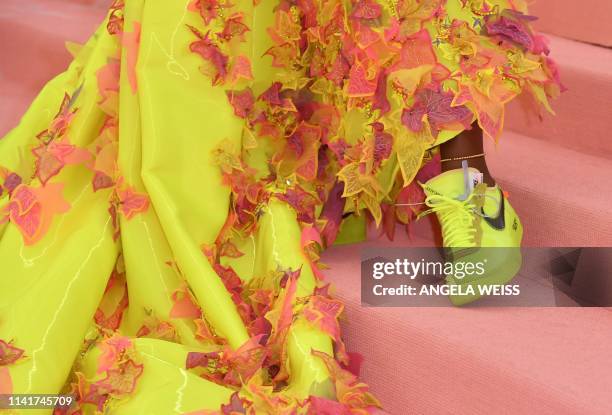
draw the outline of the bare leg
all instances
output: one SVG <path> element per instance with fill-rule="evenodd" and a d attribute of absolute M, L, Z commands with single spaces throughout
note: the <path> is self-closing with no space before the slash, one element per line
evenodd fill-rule
<path fill-rule="evenodd" d="M 473 123 L 472 130 L 466 130 L 454 138 L 440 145 L 440 154 L 442 159 L 448 159 L 464 157 L 476 155 L 484 153 L 483 146 L 483 133 L 477 123 Z M 484 181 L 490 186 L 494 186 L 495 182 L 489 171 L 484 157 L 471 158 L 467 160 L 470 167 L 478 169 L 483 175 Z M 462 160 L 444 161 L 441 166 L 443 172 L 454 169 L 461 168 L 462 164 Z"/>

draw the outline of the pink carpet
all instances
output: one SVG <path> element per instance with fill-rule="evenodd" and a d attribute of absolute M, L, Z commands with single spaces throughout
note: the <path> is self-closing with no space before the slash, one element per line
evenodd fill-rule
<path fill-rule="evenodd" d="M 362 375 L 390 414 L 475 414 L 602 415 L 612 413 L 612 350 L 612 312 L 603 309 L 553 308 L 502 309 L 497 308 L 464 309 L 442 308 L 362 308 L 360 302 L 359 254 L 353 246 L 334 247 L 322 257 L 332 268 L 328 273 L 337 288 L 337 295 L 346 303 L 347 313 L 343 328 L 349 350 L 357 350 L 365 356 Z"/>
<path fill-rule="evenodd" d="M 359 257 L 362 246 L 332 247 L 323 258 L 332 267 L 328 274 L 337 287 L 337 294 L 348 304 L 344 332 L 349 349 L 364 354 L 363 380 L 370 384 L 391 414 L 611 414 L 612 408 L 612 312 L 605 309 L 384 309 L 362 308 L 359 302 Z M 538 0 L 531 11 L 541 16 L 539 27 L 553 35 L 551 45 L 569 91 L 554 106 L 558 114 L 556 118 L 546 116 L 543 122 L 521 112 L 520 103 L 513 104 L 507 119 L 508 131 L 496 149 L 488 142 L 488 160 L 495 175 L 507 190 L 526 227 L 525 244 L 535 246 L 612 246 L 612 217 L 609 212 L 612 199 L 612 152 L 610 104 L 612 100 L 612 51 L 592 44 L 612 45 L 612 26 L 608 21 L 612 11 L 612 3 L 607 0 L 585 0 L 579 3 L 567 0 Z M 3 58 L 0 62 L 0 137 L 16 124 L 20 115 L 46 81 L 66 67 L 71 57 L 64 50 L 64 40 L 83 42 L 104 16 L 107 0 L 2 0 L 0 7 L 0 48 Z M 427 245 L 433 242 L 427 221 L 416 226 L 413 241 L 400 238 L 394 245 Z M 385 243 L 379 240 L 367 244 Z"/>
<path fill-rule="evenodd" d="M 579 2 L 571 0 L 534 0 L 528 2 L 530 6 L 530 13 L 539 17 L 536 27 L 541 31 L 589 43 L 607 46 L 612 46 L 612 26 L 608 20 L 612 14 L 612 3 L 608 0 L 583 0 Z"/>

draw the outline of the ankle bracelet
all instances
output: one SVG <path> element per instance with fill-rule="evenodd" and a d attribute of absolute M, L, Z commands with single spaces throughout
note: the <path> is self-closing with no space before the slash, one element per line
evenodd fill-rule
<path fill-rule="evenodd" d="M 472 159 L 476 158 L 483 157 L 487 154 L 483 152 L 483 153 L 478 154 L 474 155 L 457 157 L 444 159 L 440 160 L 440 162 L 458 161 Z"/>

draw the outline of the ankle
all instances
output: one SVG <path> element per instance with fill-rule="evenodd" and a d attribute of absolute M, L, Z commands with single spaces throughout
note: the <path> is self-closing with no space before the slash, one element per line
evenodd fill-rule
<path fill-rule="evenodd" d="M 468 162 L 468 166 L 476 169 L 483 174 L 483 180 L 487 185 L 492 187 L 496 185 L 496 182 L 490 173 L 487 166 L 484 156 L 480 157 L 476 157 L 465 160 Z M 462 163 L 463 159 L 456 160 L 446 160 L 441 163 L 441 171 L 444 172 L 451 170 L 458 169 L 462 169 Z"/>

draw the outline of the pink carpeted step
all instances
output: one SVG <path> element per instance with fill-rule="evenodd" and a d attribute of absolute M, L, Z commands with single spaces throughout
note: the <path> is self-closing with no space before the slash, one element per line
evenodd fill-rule
<path fill-rule="evenodd" d="M 11 57 L 0 61 L 0 83 L 3 93 L 0 99 L 0 138 L 17 124 L 21 114 L 25 111 L 38 92 L 49 79 L 66 69 L 72 58 L 65 47 L 66 40 L 82 43 L 88 39 L 102 21 L 106 12 L 107 0 L 78 0 L 70 1 L 48 0 L 3 0 L 0 9 L 0 49 L 5 57 Z"/>
<path fill-rule="evenodd" d="M 497 147 L 490 140 L 486 142 L 487 159 L 492 173 L 510 195 L 509 200 L 522 219 L 525 230 L 524 244 L 530 246 L 612 246 L 612 216 L 609 211 L 612 200 L 612 163 L 610 159 L 593 156 L 555 146 L 543 140 L 539 140 L 513 133 L 506 133 L 501 139 Z"/>
<path fill-rule="evenodd" d="M 590 154 L 601 155 L 612 158 L 612 118 L 610 114 L 610 104 L 612 100 L 612 49 L 608 49 L 551 36 L 551 57 L 557 61 L 560 68 L 562 81 L 568 89 L 559 99 L 551 103 L 558 116 L 544 114 L 543 121 L 539 119 L 537 114 L 525 110 L 523 97 L 510 104 L 506 118 L 506 128 L 528 136 L 544 139 L 552 144 L 556 144 Z"/>
<path fill-rule="evenodd" d="M 2 49 L 13 58 L 0 66 L 0 80 L 5 91 L 10 83 L 19 83 L 20 92 L 17 100 L 4 93 L 0 107 L 5 108 L 0 117 L 0 137 L 14 126 L 37 92 L 50 77 L 64 69 L 71 59 L 64 47 L 65 40 L 84 42 L 103 18 L 108 0 L 27 0 L 3 0 L 3 5 L 0 9 L 0 36 Z M 612 50 L 551 37 L 553 56 L 560 64 L 564 82 L 569 89 L 559 101 L 552 103 L 559 116 L 555 117 L 545 115 L 543 123 L 532 113 L 523 112 L 519 101 L 510 106 L 507 117 L 507 127 L 522 134 L 550 140 L 561 145 L 588 153 L 612 155 L 612 142 L 607 135 L 612 128 L 612 118 L 608 116 L 608 106 L 612 99 Z"/>
<path fill-rule="evenodd" d="M 602 415 L 612 413 L 610 394 L 612 387 L 612 352 L 609 346 L 612 342 L 612 312 L 605 309 L 553 308 L 367 308 L 360 305 L 360 245 L 332 247 L 323 256 L 323 261 L 332 267 L 326 273 L 337 289 L 336 293 L 346 304 L 346 318 L 343 324 L 343 331 L 348 349 L 362 353 L 365 359 L 362 369 L 362 379 L 368 382 L 389 413 L 398 415 L 409 414 L 435 415 L 452 414 L 474 414 Z"/>
<path fill-rule="evenodd" d="M 538 29 L 542 31 L 571 39 L 608 46 L 612 46 L 612 26 L 608 20 L 612 14 L 612 3 L 608 0 L 585 0 L 578 2 L 571 0 L 537 0 L 531 3 L 529 13 L 540 18 L 535 24 Z"/>

